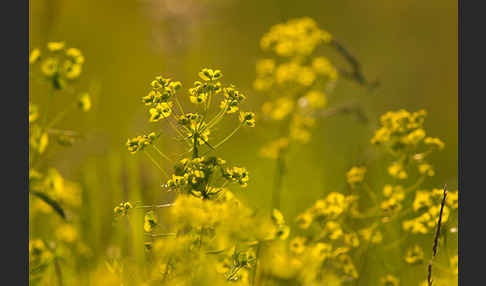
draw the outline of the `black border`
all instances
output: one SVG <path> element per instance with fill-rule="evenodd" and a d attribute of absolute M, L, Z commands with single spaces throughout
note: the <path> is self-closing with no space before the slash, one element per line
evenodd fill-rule
<path fill-rule="evenodd" d="M 1 247 L 3 260 L 2 267 L 2 284 L 19 285 L 28 285 L 28 135 L 28 67 L 29 45 L 29 1 L 3 1 L 1 7 L 0 26 L 1 32 L 2 78 L 0 120 L 2 124 L 1 141 L 1 151 L 2 172 L 0 217 L 2 222 L 2 240 Z"/>
<path fill-rule="evenodd" d="M 458 35 L 458 102 L 459 110 L 458 114 L 459 162 L 458 171 L 459 195 L 459 285 L 485 285 L 484 270 L 486 236 L 484 233 L 486 201 L 483 197 L 485 192 L 484 172 L 486 160 L 485 156 L 486 142 L 484 138 L 485 106 L 481 101 L 485 96 L 483 87 L 485 74 L 484 69 L 486 65 L 484 34 L 484 28 L 486 24 L 482 1 L 473 1 L 459 0 L 458 13 L 459 24 Z"/>

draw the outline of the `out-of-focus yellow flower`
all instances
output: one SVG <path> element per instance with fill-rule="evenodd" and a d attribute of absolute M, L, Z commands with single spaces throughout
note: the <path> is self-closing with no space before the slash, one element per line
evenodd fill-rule
<path fill-rule="evenodd" d="M 47 47 L 50 51 L 54 52 L 59 51 L 65 48 L 65 43 L 63 42 L 49 42 L 48 44 L 47 42 Z"/>
<path fill-rule="evenodd" d="M 354 187 L 355 186 L 363 181 L 365 177 L 366 171 L 366 167 L 364 166 L 353 166 L 347 173 L 347 180 L 348 184 Z"/>
<path fill-rule="evenodd" d="M 91 98 L 89 94 L 87 93 L 82 93 L 79 98 L 78 101 L 78 105 L 82 111 L 86 112 L 90 110 L 92 105 L 91 104 Z"/>
<path fill-rule="evenodd" d="M 69 224 L 61 224 L 56 230 L 56 236 L 58 239 L 67 243 L 74 243 L 78 238 L 78 232 L 76 228 L 73 225 Z"/>
<path fill-rule="evenodd" d="M 418 245 L 416 244 L 411 247 L 407 249 L 405 256 L 405 261 L 410 264 L 421 264 L 424 260 L 424 252 L 422 248 Z"/>
<path fill-rule="evenodd" d="M 390 275 L 386 275 L 380 279 L 381 283 L 381 285 L 386 286 L 397 286 L 401 285 L 399 283 L 398 277 L 397 279 L 395 276 Z"/>

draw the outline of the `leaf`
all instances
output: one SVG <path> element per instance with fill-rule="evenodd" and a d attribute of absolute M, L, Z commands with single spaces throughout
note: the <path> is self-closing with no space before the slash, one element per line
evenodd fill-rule
<path fill-rule="evenodd" d="M 63 209 L 59 204 L 59 203 L 52 199 L 47 195 L 41 192 L 35 191 L 30 191 L 31 194 L 37 197 L 46 203 L 50 206 L 64 219 L 66 219 L 65 213 Z"/>

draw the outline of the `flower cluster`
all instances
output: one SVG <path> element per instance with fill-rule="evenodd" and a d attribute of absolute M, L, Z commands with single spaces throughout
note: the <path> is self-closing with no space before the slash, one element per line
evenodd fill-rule
<path fill-rule="evenodd" d="M 129 210 L 133 208 L 132 204 L 129 202 L 123 202 L 118 205 L 120 206 L 116 206 L 114 209 L 114 215 L 117 216 L 126 216 Z"/>
<path fill-rule="evenodd" d="M 36 219 L 41 216 L 46 218 L 41 229 L 32 228 L 29 233 L 29 280 L 34 284 L 45 284 L 46 277 L 50 267 L 56 262 L 59 256 L 66 258 L 70 255 L 84 258 L 91 251 L 82 240 L 76 225 L 79 221 L 78 211 L 82 204 L 81 188 L 79 184 L 63 177 L 57 169 L 46 162 L 47 154 L 51 155 L 56 151 L 54 142 L 61 146 L 71 146 L 81 135 L 74 131 L 56 129 L 56 125 L 75 108 L 83 112 L 89 111 L 92 106 L 90 94 L 84 92 L 78 94 L 72 99 L 72 103 L 65 106 L 62 110 L 53 115 L 52 102 L 57 94 L 65 94 L 70 95 L 74 93 L 73 83 L 81 74 L 85 60 L 80 50 L 66 46 L 64 42 L 49 42 L 44 50 L 36 48 L 31 51 L 29 57 L 29 79 L 38 81 L 46 82 L 49 86 L 45 105 L 38 105 L 29 101 L 29 179 L 28 183 L 29 201 L 29 219 Z"/>
<path fill-rule="evenodd" d="M 78 78 L 82 71 L 85 59 L 80 50 L 76 48 L 67 48 L 64 42 L 49 42 L 46 49 L 43 51 L 37 48 L 32 50 L 29 57 L 29 64 L 33 65 L 39 63 L 41 71 L 45 79 L 52 83 L 53 87 L 56 89 L 62 89 L 66 86 L 67 82 Z"/>
<path fill-rule="evenodd" d="M 236 167 L 228 168 L 225 160 L 215 157 L 207 157 L 203 156 L 192 159 L 182 159 L 179 163 L 174 166 L 174 173 L 167 182 L 167 186 L 174 190 L 178 190 L 183 193 L 195 195 L 194 196 L 206 199 L 217 196 L 225 189 L 222 187 L 214 187 L 209 185 L 209 182 L 216 180 L 216 174 L 219 173 L 222 178 L 227 181 L 222 184 L 225 185 L 229 182 L 234 182 L 239 183 L 242 187 L 246 187 L 248 180 L 248 173 L 245 168 Z"/>
<path fill-rule="evenodd" d="M 388 172 L 391 176 L 402 180 L 409 178 L 409 168 L 411 164 L 415 164 L 419 173 L 426 176 L 433 176 L 435 173 L 431 165 L 425 161 L 426 156 L 435 150 L 443 150 L 444 144 L 440 139 L 427 136 L 423 125 L 426 114 L 426 110 L 420 110 L 412 113 L 405 110 L 401 110 L 393 112 L 388 112 L 380 117 L 381 127 L 375 133 L 371 140 L 372 144 L 384 146 L 386 149 L 396 160 L 389 165 Z"/>
<path fill-rule="evenodd" d="M 273 26 L 268 33 L 263 36 L 260 43 L 262 48 L 266 50 L 270 49 L 280 56 L 284 57 L 301 56 L 308 56 L 316 49 L 319 44 L 324 43 L 329 43 L 333 37 L 329 33 L 319 28 L 314 20 L 308 17 L 304 17 L 302 18 L 292 19 L 285 23 Z"/>
<path fill-rule="evenodd" d="M 134 138 L 128 140 L 126 144 L 128 151 L 132 154 L 136 154 L 137 152 L 142 150 L 147 146 L 151 145 L 158 136 L 155 132 L 151 132 L 150 134 L 146 135 L 138 136 Z"/>
<path fill-rule="evenodd" d="M 402 224 L 404 230 L 412 233 L 421 234 L 432 233 L 437 223 L 441 205 L 441 201 L 443 194 L 443 190 L 439 189 L 434 189 L 430 190 L 420 190 L 416 192 L 413 202 L 413 210 L 417 217 L 408 220 L 404 220 Z M 447 196 L 446 203 L 443 210 L 442 218 L 442 222 L 445 223 L 448 221 L 451 211 L 456 211 L 458 207 L 458 190 L 454 192 L 449 192 Z"/>
<path fill-rule="evenodd" d="M 259 60 L 256 65 L 257 78 L 254 82 L 254 87 L 257 91 L 267 94 L 269 99 L 262 105 L 263 116 L 271 120 L 282 121 L 287 119 L 288 129 L 286 136 L 291 140 L 302 143 L 309 142 L 311 135 L 310 130 L 314 124 L 314 119 L 319 111 L 327 106 L 327 94 L 331 92 L 338 77 L 338 71 L 327 58 L 314 54 L 319 45 L 329 44 L 333 38 L 329 33 L 319 28 L 313 19 L 306 17 L 293 19 L 285 23 L 273 26 L 261 39 L 261 46 L 264 51 L 273 51 L 278 58 L 267 58 Z"/>

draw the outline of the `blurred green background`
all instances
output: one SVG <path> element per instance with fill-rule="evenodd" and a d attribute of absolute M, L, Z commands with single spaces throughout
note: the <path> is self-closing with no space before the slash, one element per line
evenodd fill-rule
<path fill-rule="evenodd" d="M 378 79 L 381 85 L 372 93 L 354 83 L 340 80 L 335 91 L 333 107 L 353 101 L 360 103 L 370 121 L 365 125 L 349 115 L 341 115 L 319 121 L 310 143 L 293 148 L 288 159 L 289 169 L 283 194 L 282 209 L 287 218 L 293 217 L 328 192 L 342 188 L 345 182 L 345 172 L 359 162 L 368 162 L 370 182 L 380 190 L 385 183 L 384 164 L 372 164 L 384 158 L 369 142 L 380 115 L 387 111 L 403 108 L 413 111 L 423 108 L 428 111 L 426 125 L 429 135 L 441 138 L 446 144 L 446 149 L 431 159 L 438 171 L 426 187 L 441 187 L 445 182 L 454 190 L 457 186 L 458 145 L 457 80 L 457 1 L 421 1 L 417 0 L 395 1 L 367 1 L 215 0 L 117 0 L 30 0 L 29 31 L 30 49 L 43 46 L 49 41 L 63 41 L 82 50 L 86 58 L 83 74 L 77 86 L 77 91 L 93 91 L 93 111 L 86 114 L 74 114 L 62 122 L 58 128 L 76 129 L 86 135 L 85 139 L 49 158 L 49 165 L 57 166 L 65 177 L 80 182 L 84 188 L 84 223 L 92 235 L 91 242 L 96 251 L 101 251 L 114 240 L 111 216 L 113 207 L 123 199 L 136 197 L 148 201 L 168 199 L 158 187 L 162 181 L 157 172 L 145 157 L 128 155 L 125 145 L 127 138 L 146 133 L 153 126 L 147 122 L 147 111 L 139 99 L 149 91 L 149 83 L 158 74 L 182 81 L 185 90 L 190 87 L 202 67 L 222 69 L 224 75 L 223 82 L 234 84 L 248 96 L 246 109 L 258 111 L 265 98 L 252 90 L 256 60 L 263 55 L 259 47 L 259 39 L 271 26 L 294 17 L 308 16 L 314 18 L 321 28 L 329 31 L 361 61 L 365 75 L 371 80 Z M 249 188 L 234 192 L 254 208 L 269 208 L 275 162 L 259 157 L 259 150 L 263 144 L 277 136 L 271 123 L 258 122 L 255 129 L 245 129 L 220 149 L 220 154 L 231 163 L 247 167 L 250 173 Z M 30 101 L 40 103 L 44 102 L 46 87 L 30 82 Z M 161 145 L 172 154 L 178 153 L 177 144 L 169 137 L 162 138 Z M 73 99 L 67 96 L 56 99 L 53 110 L 60 110 Z M 328 54 L 340 66 L 346 65 L 336 54 Z"/>

